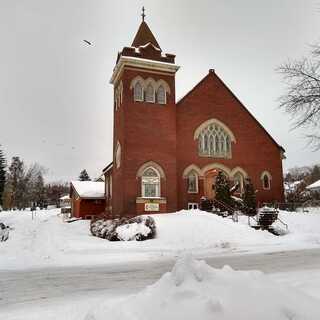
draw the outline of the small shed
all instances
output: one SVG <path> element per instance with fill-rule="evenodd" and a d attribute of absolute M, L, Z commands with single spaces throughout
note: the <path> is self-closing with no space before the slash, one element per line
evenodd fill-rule
<path fill-rule="evenodd" d="M 105 182 L 81 181 L 72 181 L 70 188 L 71 207 L 72 217 L 78 218 L 90 219 L 94 216 L 99 214 L 104 213 L 106 204 L 105 199 Z"/>

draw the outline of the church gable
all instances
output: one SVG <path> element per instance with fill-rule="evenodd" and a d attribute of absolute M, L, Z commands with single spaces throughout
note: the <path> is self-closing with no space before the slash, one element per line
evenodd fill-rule
<path fill-rule="evenodd" d="M 249 137 L 249 133 L 253 136 L 259 136 L 260 143 L 262 140 L 264 144 L 268 142 L 277 147 L 277 149 L 283 153 L 284 149 L 278 144 L 266 130 L 224 83 L 215 73 L 214 70 L 209 70 L 209 74 L 205 77 L 181 99 L 177 102 L 177 123 L 183 125 L 183 123 L 189 123 L 189 130 L 191 123 L 194 123 L 194 131 L 205 121 L 210 121 L 210 119 L 216 119 L 220 121 L 230 128 L 235 133 L 236 137 L 239 136 L 248 140 L 255 140 Z"/>

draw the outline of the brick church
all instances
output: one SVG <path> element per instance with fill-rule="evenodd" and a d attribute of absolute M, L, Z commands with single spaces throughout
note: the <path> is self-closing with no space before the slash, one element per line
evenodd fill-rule
<path fill-rule="evenodd" d="M 176 102 L 175 76 L 180 67 L 175 63 L 175 55 L 164 52 L 143 17 L 143 20 L 131 45 L 122 49 L 117 58 L 115 67 L 110 81 L 114 88 L 114 125 L 113 162 L 104 169 L 105 181 L 106 211 L 115 215 L 131 215 L 147 213 L 172 212 L 183 209 L 197 208 L 202 196 L 211 199 L 215 197 L 214 185 L 217 174 L 220 170 L 233 182 L 239 184 L 238 193 L 239 197 L 243 192 L 245 179 L 249 177 L 255 186 L 258 203 L 284 200 L 282 166 L 284 151 L 217 75 L 212 68 L 205 77 L 180 100 Z"/>

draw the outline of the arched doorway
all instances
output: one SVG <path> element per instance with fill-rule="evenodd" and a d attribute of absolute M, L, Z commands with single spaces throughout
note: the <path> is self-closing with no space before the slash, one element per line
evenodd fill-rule
<path fill-rule="evenodd" d="M 204 194 L 207 199 L 212 200 L 215 198 L 215 188 L 216 178 L 219 173 L 220 172 L 221 172 L 226 176 L 228 177 L 228 173 L 227 175 L 223 170 L 219 169 L 211 169 L 206 172 L 204 176 Z"/>
<path fill-rule="evenodd" d="M 210 170 L 205 173 L 204 182 L 204 190 L 205 196 L 206 198 L 211 200 L 215 198 L 215 184 L 216 176 L 217 176 L 219 172 L 217 169 L 214 169 Z"/>

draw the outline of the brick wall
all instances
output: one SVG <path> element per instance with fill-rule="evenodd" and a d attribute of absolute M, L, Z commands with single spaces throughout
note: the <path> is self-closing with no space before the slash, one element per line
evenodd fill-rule
<path fill-rule="evenodd" d="M 196 202 L 203 193 L 203 180 L 199 181 L 199 195 L 188 195 L 186 192 L 187 188 L 185 179 L 182 179 L 182 175 L 185 168 L 191 164 L 194 164 L 201 168 L 211 163 L 219 163 L 224 165 L 231 169 L 239 166 L 247 172 L 257 190 L 257 199 L 259 202 L 276 200 L 279 201 L 284 201 L 283 190 L 283 184 L 281 151 L 279 147 L 216 75 L 214 72 L 209 72 L 209 74 L 184 98 L 177 104 L 177 152 L 178 170 L 177 168 L 179 197 L 178 205 L 180 209 L 187 207 L 187 202 Z M 197 127 L 207 120 L 212 118 L 216 118 L 225 124 L 234 134 L 236 139 L 236 143 L 232 143 L 232 159 L 219 159 L 199 157 L 197 143 L 194 139 L 194 133 Z M 265 170 L 269 171 L 272 175 L 271 190 L 263 190 L 260 178 L 261 173 Z"/>

